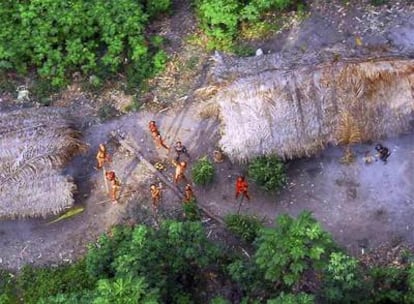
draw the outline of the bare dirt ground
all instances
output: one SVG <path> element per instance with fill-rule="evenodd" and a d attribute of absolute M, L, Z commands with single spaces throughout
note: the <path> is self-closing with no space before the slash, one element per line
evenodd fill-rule
<path fill-rule="evenodd" d="M 159 87 L 151 93 L 153 102 L 141 112 L 133 113 L 102 123 L 93 114 L 94 100 L 86 100 L 72 92 L 66 99 L 76 104 L 74 114 L 82 117 L 85 141 L 90 145 L 89 153 L 75 158 L 67 173 L 75 177 L 79 190 L 76 199 L 78 203 L 86 207 L 84 212 L 70 219 L 48 225 L 49 219 L 37 219 L 0 222 L 0 266 L 12 269 L 18 269 L 28 262 L 36 265 L 60 263 L 73 260 L 86 252 L 87 245 L 112 226 L 119 223 L 155 223 L 150 210 L 148 185 L 158 181 L 137 159 L 120 148 L 110 137 L 112 131 L 125 134 L 140 146 L 145 157 L 152 162 L 171 159 L 172 155 L 155 149 L 147 130 L 148 120 L 156 120 L 165 139 L 170 144 L 179 138 L 188 147 L 193 160 L 204 155 L 211 156 L 220 135 L 219 121 L 215 119 L 203 119 L 198 116 L 204 105 L 193 98 L 192 92 L 205 83 L 206 55 L 195 56 L 192 50 L 185 50 L 188 61 L 186 69 L 190 79 L 177 78 L 171 79 L 174 89 Z M 251 183 L 252 202 L 242 204 L 241 211 L 258 216 L 270 224 L 277 215 L 286 212 L 295 216 L 303 210 L 310 210 L 339 243 L 354 254 L 359 254 L 362 247 L 369 249 L 386 242 L 404 242 L 413 246 L 412 221 L 414 209 L 414 132 L 397 138 L 386 139 L 382 142 L 391 149 L 392 154 L 387 164 L 376 162 L 370 165 L 364 164 L 362 160 L 365 151 L 373 151 L 373 145 L 360 145 L 353 147 L 358 159 L 350 165 L 341 164 L 342 151 L 341 147 L 330 147 L 314 158 L 291 161 L 288 165 L 289 184 L 278 193 L 266 194 Z M 365 1 L 343 6 L 341 1 L 330 1 L 329 5 L 322 1 L 314 1 L 311 5 L 311 14 L 302 21 L 292 21 L 292 27 L 264 43 L 255 42 L 255 47 L 261 47 L 267 52 L 285 51 L 300 52 L 343 44 L 361 52 L 378 52 L 379 47 L 414 52 L 414 7 L 401 2 L 397 5 L 376 7 L 364 6 Z M 206 188 L 195 187 L 195 192 L 200 203 L 219 216 L 236 212 L 238 207 L 233 198 L 234 181 L 236 176 L 246 170 L 243 166 L 226 161 L 216 165 L 216 178 L 214 184 Z M 123 186 L 123 192 L 119 204 L 113 205 L 108 199 L 101 171 L 94 170 L 94 158 L 98 143 L 106 142 L 114 160 L 107 169 L 114 169 L 120 176 Z M 177 9 L 179 13 L 173 19 L 160 22 L 157 29 L 170 38 L 172 48 L 187 48 L 180 43 L 184 31 L 181 26 L 192 29 L 194 20 L 179 22 L 190 8 L 185 5 Z M 178 210 L 181 202 L 165 187 L 162 210 L 162 214 L 167 214 L 169 210 Z M 164 174 L 171 178 L 174 169 L 169 165 Z M 354 37 L 360 37 L 364 44 L 359 46 Z M 169 98 L 176 100 L 173 104 L 165 102 Z M 7 108 L 3 98 L 0 108 Z M 59 106 L 66 106 L 65 102 L 56 103 Z"/>

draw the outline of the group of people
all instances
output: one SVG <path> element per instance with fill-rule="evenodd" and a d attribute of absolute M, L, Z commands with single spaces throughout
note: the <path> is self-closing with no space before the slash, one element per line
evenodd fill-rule
<path fill-rule="evenodd" d="M 105 174 L 106 182 L 109 182 L 110 186 L 110 189 L 108 189 L 110 194 L 111 199 L 114 204 L 118 202 L 121 186 L 120 180 L 114 171 L 106 171 L 104 167 L 106 163 L 110 163 L 111 162 L 111 158 L 109 154 L 105 145 L 104 144 L 100 144 L 98 148 L 98 151 L 96 156 L 97 164 L 96 168 L 99 169 L 103 169 Z"/>
<path fill-rule="evenodd" d="M 190 160 L 190 156 L 186 147 L 182 143 L 181 141 L 177 141 L 174 146 L 174 150 L 176 154 L 175 158 L 172 161 L 172 163 L 175 167 L 175 173 L 173 177 L 173 182 L 177 185 L 182 181 L 186 182 L 186 185 L 184 189 L 184 193 L 183 202 L 188 203 L 195 199 L 194 193 L 190 184 L 185 174 L 187 167 L 187 161 L 181 160 L 181 156 L 184 155 Z M 158 127 L 155 121 L 150 121 L 148 127 L 151 135 L 153 139 L 155 145 L 158 149 L 163 148 L 170 152 L 171 148 L 167 145 L 165 143 L 158 129 Z M 151 184 L 150 189 L 152 200 L 152 204 L 154 213 L 158 213 L 158 208 L 161 198 L 162 190 L 162 186 L 155 184 Z"/>
<path fill-rule="evenodd" d="M 369 151 L 366 152 L 364 157 L 363 159 L 365 163 L 369 164 L 379 159 L 385 163 L 387 163 L 387 160 L 391 153 L 388 148 L 379 143 L 377 145 L 376 143 L 375 149 L 377 153 L 373 156 L 371 155 Z"/>
<path fill-rule="evenodd" d="M 194 200 L 195 196 L 191 185 L 186 176 L 186 172 L 188 164 L 187 162 L 190 158 L 190 155 L 187 149 L 182 143 L 181 141 L 177 141 L 174 146 L 175 156 L 171 161 L 175 168 L 175 172 L 173 176 L 173 181 L 175 185 L 179 185 L 183 180 L 186 184 L 184 188 L 184 192 L 183 203 L 188 203 Z M 96 169 L 104 169 L 104 172 L 106 180 L 110 185 L 109 193 L 113 203 L 118 203 L 121 186 L 120 180 L 114 171 L 105 171 L 104 167 L 106 163 L 111 162 L 111 158 L 104 144 L 100 144 L 98 150 L 96 157 L 97 163 Z M 160 133 L 157 125 L 155 121 L 150 121 L 148 125 L 149 131 L 153 139 L 155 145 L 157 149 L 165 148 L 169 153 L 171 149 L 164 141 Z M 235 197 L 236 201 L 238 198 L 250 200 L 250 197 L 248 191 L 248 184 L 244 176 L 238 176 L 236 180 L 235 189 Z M 152 201 L 152 207 L 155 214 L 158 210 L 162 195 L 162 185 L 153 183 L 150 186 L 150 190 Z M 187 157 L 187 161 L 182 159 L 183 154 Z"/>

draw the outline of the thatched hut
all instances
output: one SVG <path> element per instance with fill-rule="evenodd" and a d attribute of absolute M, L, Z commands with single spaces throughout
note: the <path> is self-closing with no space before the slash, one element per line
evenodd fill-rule
<path fill-rule="evenodd" d="M 258 74 L 243 73 L 243 68 L 239 66 L 233 67 L 233 76 L 228 74 L 218 80 L 227 85 L 225 89 L 220 91 L 214 98 L 219 105 L 223 128 L 220 143 L 223 150 L 234 160 L 246 160 L 257 155 L 274 153 L 283 158 L 291 158 L 311 155 L 320 150 L 327 144 L 347 144 L 377 139 L 398 134 L 411 129 L 414 118 L 414 60 L 397 58 L 381 58 L 366 60 L 360 58 L 349 60 L 337 60 L 321 61 L 315 64 L 291 64 L 278 60 L 262 59 Z M 267 66 L 262 61 L 267 60 Z"/>
<path fill-rule="evenodd" d="M 72 121 L 64 110 L 49 108 L 25 109 L 0 114 L 0 218 L 46 217 L 51 214 L 56 214 L 72 206 L 74 202 L 73 195 L 76 187 L 71 178 L 62 175 L 62 169 L 73 156 L 87 147 L 81 141 L 79 132 Z"/>

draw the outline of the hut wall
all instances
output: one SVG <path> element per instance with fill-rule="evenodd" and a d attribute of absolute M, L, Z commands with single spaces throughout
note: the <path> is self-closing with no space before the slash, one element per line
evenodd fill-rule
<path fill-rule="evenodd" d="M 395 135 L 408 130 L 414 117 L 413 81 L 414 77 L 414 60 L 388 59 L 387 60 L 347 62 L 321 63 L 314 65 L 299 66 L 291 69 L 274 69 L 262 72 L 256 75 L 239 78 L 217 94 L 215 98 L 220 107 L 223 127 L 220 143 L 223 149 L 233 160 L 245 160 L 257 155 L 274 153 L 284 158 L 291 158 L 310 155 L 318 151 L 327 144 L 350 143 L 357 141 L 375 140 L 382 137 Z"/>

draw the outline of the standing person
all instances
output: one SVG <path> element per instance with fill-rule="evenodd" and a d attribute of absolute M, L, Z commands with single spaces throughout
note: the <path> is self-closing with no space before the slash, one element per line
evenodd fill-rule
<path fill-rule="evenodd" d="M 191 186 L 192 185 L 188 184 L 185 186 L 184 195 L 183 203 L 188 203 L 194 200 L 195 200 L 195 196 Z"/>
<path fill-rule="evenodd" d="M 185 173 L 187 166 L 187 162 L 184 161 L 178 162 L 174 160 L 172 162 L 175 167 L 176 167 L 175 172 L 174 179 L 174 183 L 176 184 L 181 180 L 183 180 L 187 181 L 187 179 L 185 175 Z"/>
<path fill-rule="evenodd" d="M 158 132 L 158 128 L 155 121 L 150 121 L 148 127 L 149 125 L 149 130 L 151 134 L 154 134 L 154 132 L 156 133 L 160 133 Z"/>
<path fill-rule="evenodd" d="M 157 149 L 159 149 L 162 147 L 166 149 L 166 150 L 170 150 L 170 146 L 169 148 L 164 142 L 162 137 L 161 136 L 155 121 L 150 121 L 148 125 L 148 127 Z"/>
<path fill-rule="evenodd" d="M 110 162 L 110 156 L 107 151 L 106 147 L 104 144 L 100 144 L 98 150 L 96 157 L 97 163 L 97 169 L 101 169 L 105 164 L 106 162 Z"/>
<path fill-rule="evenodd" d="M 169 148 L 164 142 L 163 139 L 160 134 L 159 132 L 153 134 L 153 138 L 157 147 L 157 149 L 160 149 L 162 147 L 166 149 L 168 151 L 170 150 L 170 146 Z"/>
<path fill-rule="evenodd" d="M 113 200 L 113 204 L 114 204 L 118 203 L 119 193 L 120 195 L 121 186 L 120 182 L 116 175 L 114 171 L 107 171 L 105 175 L 107 179 L 110 183 L 111 187 L 110 195 L 112 200 Z"/>
<path fill-rule="evenodd" d="M 161 187 L 160 187 L 155 184 L 151 184 L 150 189 L 152 200 L 152 208 L 154 213 L 158 213 L 158 209 L 159 203 L 161 199 Z"/>
<path fill-rule="evenodd" d="M 180 159 L 181 154 L 185 154 L 188 159 L 190 158 L 190 156 L 187 149 L 182 143 L 181 141 L 177 141 L 175 145 L 174 144 L 175 153 L 176 151 L 176 156 L 175 160 L 178 162 Z"/>
<path fill-rule="evenodd" d="M 243 197 L 241 198 L 246 197 L 248 201 L 249 199 L 250 201 L 250 197 L 248 193 L 248 184 L 244 176 L 239 176 L 236 181 L 236 186 L 235 199 L 237 200 L 240 194 Z"/>
<path fill-rule="evenodd" d="M 391 153 L 387 147 L 385 147 L 381 144 L 377 144 L 375 147 L 375 149 L 378 153 L 378 155 L 379 159 L 386 163 L 388 158 L 391 154 Z"/>

